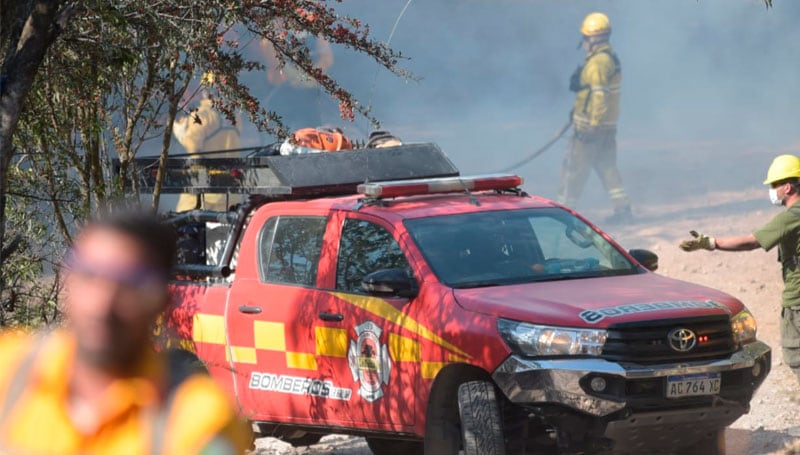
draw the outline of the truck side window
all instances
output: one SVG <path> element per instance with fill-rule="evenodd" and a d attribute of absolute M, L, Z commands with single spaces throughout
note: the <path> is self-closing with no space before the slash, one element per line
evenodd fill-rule
<path fill-rule="evenodd" d="M 327 217 L 280 216 L 271 218 L 265 223 L 260 234 L 259 243 L 259 266 L 261 280 L 266 282 L 292 284 L 307 286 L 316 286 L 318 264 Z"/>
<path fill-rule="evenodd" d="M 356 293 L 363 293 L 361 286 L 361 281 L 367 274 L 382 269 L 397 268 L 408 269 L 409 265 L 400 247 L 389 231 L 378 225 L 367 221 L 352 219 L 347 219 L 344 224 L 341 236 L 337 264 L 336 289 Z"/>

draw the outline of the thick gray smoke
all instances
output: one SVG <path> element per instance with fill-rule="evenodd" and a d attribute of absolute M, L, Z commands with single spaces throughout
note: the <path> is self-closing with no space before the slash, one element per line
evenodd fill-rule
<path fill-rule="evenodd" d="M 390 45 L 410 58 L 401 65 L 421 79 L 407 82 L 377 68 L 375 63 L 344 48 L 334 47 L 335 61 L 331 74 L 364 103 L 370 103 L 383 126 L 408 141 L 437 141 L 464 173 L 495 171 L 507 167 L 540 146 L 566 122 L 572 101 L 567 78 L 584 57 L 578 45 L 580 23 L 587 12 L 602 11 L 609 15 L 613 24 L 612 43 L 620 57 L 623 69 L 622 110 L 618 135 L 620 168 L 635 206 L 682 188 L 688 193 L 718 188 L 735 190 L 757 185 L 772 156 L 789 151 L 800 152 L 800 85 L 798 81 L 800 1 L 776 0 L 774 9 L 766 10 L 762 0 L 557 0 L 413 0 L 398 23 L 397 19 L 408 0 L 346 0 L 335 7 L 370 24 L 374 38 L 386 41 L 393 26 L 397 26 Z M 555 197 L 566 140 L 562 140 L 543 156 L 516 171 L 527 179 L 526 189 L 546 197 Z M 336 105 L 330 103 L 322 119 L 344 128 L 353 139 L 364 138 L 372 128 L 362 118 L 351 124 L 337 118 Z M 684 175 L 664 175 L 658 166 L 665 153 L 686 162 L 687 168 L 708 170 Z M 579 207 L 608 206 L 607 198 L 594 176 Z M 250 132 L 242 144 L 269 143 L 273 139 Z M 282 106 L 266 103 L 280 112 Z"/>

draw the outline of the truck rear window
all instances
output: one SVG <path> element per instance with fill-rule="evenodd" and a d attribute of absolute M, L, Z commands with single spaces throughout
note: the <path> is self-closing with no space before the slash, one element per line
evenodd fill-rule
<path fill-rule="evenodd" d="M 543 209 L 509 210 L 440 216 L 406 220 L 404 224 L 439 280 L 450 287 L 464 288 L 630 274 L 638 273 L 638 269 L 616 248 L 599 233 L 575 216 L 561 209 L 543 208 Z"/>
<path fill-rule="evenodd" d="M 321 252 L 322 241 L 327 221 L 326 217 L 278 216 L 269 219 L 264 225 L 259 237 L 259 256 L 261 280 L 265 282 L 312 286 L 316 285 L 318 262 Z"/>

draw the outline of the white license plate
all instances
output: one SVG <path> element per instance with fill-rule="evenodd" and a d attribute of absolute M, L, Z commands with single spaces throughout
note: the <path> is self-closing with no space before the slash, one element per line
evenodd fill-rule
<path fill-rule="evenodd" d="M 699 374 L 679 375 L 667 377 L 667 383 L 666 398 L 677 398 L 719 394 L 721 386 L 721 377 L 719 373 L 701 373 Z"/>

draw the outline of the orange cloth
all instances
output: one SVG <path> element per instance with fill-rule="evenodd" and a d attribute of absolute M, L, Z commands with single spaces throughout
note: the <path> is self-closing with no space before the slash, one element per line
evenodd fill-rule
<path fill-rule="evenodd" d="M 153 435 L 159 413 L 165 418 L 161 427 L 162 443 L 158 454 L 242 454 L 251 446 L 252 434 L 248 426 L 237 417 L 229 399 L 208 376 L 194 375 L 182 382 L 173 393 L 171 405 L 164 407 L 160 384 L 165 383 L 166 361 L 154 352 L 148 355 L 137 368 L 137 376 L 115 380 L 103 393 L 102 404 L 96 412 L 80 412 L 75 405 L 71 416 L 68 408 L 69 390 L 68 381 L 76 342 L 64 331 L 50 334 L 43 340 L 32 366 L 23 392 L 17 396 L 10 411 L 0 425 L 0 453 L 43 454 L 153 454 Z M 33 349 L 36 337 L 5 334 L 0 339 L 0 410 L 8 398 L 8 391 L 18 367 Z"/>

